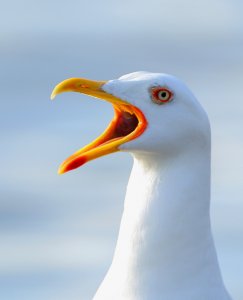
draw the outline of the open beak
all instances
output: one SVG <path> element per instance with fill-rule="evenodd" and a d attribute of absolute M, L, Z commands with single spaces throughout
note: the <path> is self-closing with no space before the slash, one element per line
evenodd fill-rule
<path fill-rule="evenodd" d="M 79 167 L 85 163 L 99 157 L 115 152 L 119 151 L 119 146 L 140 136 L 145 130 L 147 126 L 147 122 L 145 117 L 141 110 L 127 102 L 110 94 L 105 92 L 102 87 L 107 81 L 96 81 L 80 78 L 70 78 L 58 84 L 54 89 L 51 95 L 51 100 L 58 94 L 65 92 L 77 92 L 89 95 L 93 97 L 108 101 L 114 106 L 114 116 L 107 128 L 98 138 L 86 146 L 77 151 L 63 162 L 59 168 L 58 173 L 61 174 Z"/>

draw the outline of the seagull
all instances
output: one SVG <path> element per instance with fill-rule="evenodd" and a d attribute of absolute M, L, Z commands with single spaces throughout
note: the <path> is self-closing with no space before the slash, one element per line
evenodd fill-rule
<path fill-rule="evenodd" d="M 219 266 L 210 224 L 210 169 L 211 143 L 210 124 L 206 113 L 191 91 L 180 79 L 168 74 L 144 72 L 134 72 L 114 80 L 104 81 L 95 81 L 82 78 L 70 78 L 58 84 L 54 89 L 51 96 L 52 100 L 57 94 L 70 91 L 84 94 L 110 102 L 114 109 L 114 117 L 103 134 L 86 146 L 77 151 L 62 163 L 59 169 L 60 174 L 73 170 L 94 159 L 115 152 L 122 151 L 132 153 L 134 162 L 127 189 L 117 243 L 111 265 L 92 300 L 230 300 L 231 298 L 224 285 Z"/>

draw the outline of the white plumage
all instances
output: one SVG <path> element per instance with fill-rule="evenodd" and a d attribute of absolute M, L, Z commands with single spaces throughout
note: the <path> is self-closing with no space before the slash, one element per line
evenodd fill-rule
<path fill-rule="evenodd" d="M 163 74 L 142 73 L 138 72 L 124 76 L 117 80 L 111 81 L 104 85 L 104 90 L 139 107 L 144 114 L 148 121 L 148 128 L 139 138 L 120 146 L 121 150 L 131 152 L 134 157 L 134 164 L 128 186 L 117 244 L 112 264 L 104 280 L 96 294 L 93 300 L 226 300 L 230 299 L 222 281 L 211 231 L 209 210 L 210 194 L 210 126 L 205 112 L 187 87 L 176 78 Z M 149 94 L 149 86 L 166 86 L 174 92 L 174 99 L 166 105 L 158 106 L 151 102 Z"/>
<path fill-rule="evenodd" d="M 111 81 L 103 82 L 101 88 L 106 95 L 113 96 L 139 109 L 147 120 L 147 126 L 142 133 L 131 139 L 119 144 L 119 150 L 132 153 L 134 160 L 134 164 L 128 185 L 118 239 L 112 263 L 105 277 L 93 299 L 98 300 L 231 300 L 223 284 L 211 231 L 209 208 L 210 204 L 210 126 L 206 113 L 190 91 L 181 81 L 171 75 L 143 72 L 136 72 Z M 172 94 L 171 101 L 155 102 L 150 92 L 159 87 Z M 89 83 L 77 84 L 76 78 L 73 90 L 89 94 Z M 86 151 L 76 152 L 82 155 L 79 165 L 83 163 L 83 156 L 93 159 L 94 154 Z M 107 154 L 103 148 L 108 147 L 106 142 L 92 151 L 100 152 Z M 62 85 L 62 91 L 70 91 L 70 83 Z M 64 167 L 68 170 L 70 164 L 72 169 L 78 166 L 69 162 Z M 124 112 L 118 116 L 123 119 L 128 116 Z M 110 134 L 114 138 L 118 139 L 116 134 Z M 95 97 L 97 93 L 97 86 L 95 85 Z M 118 138 L 123 141 L 124 136 Z M 112 138 L 110 144 L 114 143 Z"/>

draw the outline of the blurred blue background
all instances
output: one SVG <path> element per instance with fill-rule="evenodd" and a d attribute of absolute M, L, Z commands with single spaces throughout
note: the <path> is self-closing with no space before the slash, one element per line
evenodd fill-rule
<path fill-rule="evenodd" d="M 100 134 L 112 118 L 112 108 L 108 104 L 74 93 L 60 95 L 54 103 L 48 100 L 53 87 L 61 80 L 71 77 L 84 77 L 103 80 L 112 79 L 133 71 L 141 70 L 170 73 L 179 77 L 189 85 L 208 113 L 212 128 L 212 200 L 211 211 L 213 230 L 223 276 L 228 289 L 235 300 L 243 300 L 243 103 L 242 90 L 243 68 L 243 2 L 239 0 L 202 1 L 184 0 L 117 1 L 107 0 L 100 1 L 72 0 L 67 2 L 49 1 L 15 0 L 1 3 L 0 38 L 1 155 L 0 182 L 0 300 L 87 300 L 92 298 L 111 261 L 118 231 L 126 185 L 133 160 L 128 154 L 119 153 L 96 160 L 69 174 L 58 176 L 56 172 L 59 164 L 68 156 Z"/>

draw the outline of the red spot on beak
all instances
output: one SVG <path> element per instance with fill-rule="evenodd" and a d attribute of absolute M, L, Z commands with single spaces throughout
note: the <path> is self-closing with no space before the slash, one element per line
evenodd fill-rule
<path fill-rule="evenodd" d="M 87 162 L 87 160 L 85 156 L 81 156 L 79 157 L 71 157 L 69 158 L 65 161 L 64 162 L 59 170 L 59 174 L 62 174 L 77 168 L 81 166 Z"/>

